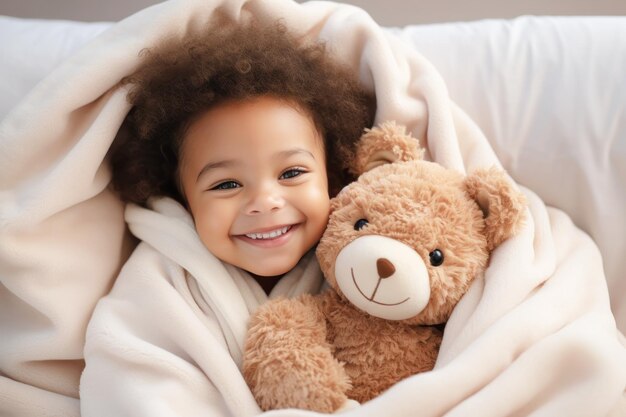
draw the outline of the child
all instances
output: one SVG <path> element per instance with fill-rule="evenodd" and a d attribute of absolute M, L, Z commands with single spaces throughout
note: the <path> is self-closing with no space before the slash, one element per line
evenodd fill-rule
<path fill-rule="evenodd" d="M 125 135 L 119 137 L 112 149 L 113 183 L 124 200 L 144 205 L 148 197 L 161 195 L 175 198 L 189 209 L 202 242 L 217 258 L 252 273 L 268 293 L 280 276 L 295 266 L 299 260 L 320 238 L 327 221 L 329 198 L 352 179 L 343 163 L 351 158 L 352 144 L 373 121 L 373 98 L 359 86 L 352 75 L 330 60 L 321 44 L 300 47 L 279 24 L 264 29 L 252 24 L 245 27 L 224 26 L 223 32 L 187 39 L 181 44 L 173 42 L 150 54 L 144 66 L 125 82 L 134 84 L 129 95 L 134 107 L 127 119 Z"/>
<path fill-rule="evenodd" d="M 132 108 L 110 152 L 114 187 L 128 203 L 124 219 L 140 242 L 118 276 L 112 291 L 98 303 L 89 324 L 84 351 L 86 366 L 81 378 L 81 412 L 82 416 L 251 415 L 260 411 L 240 372 L 248 318 L 259 305 L 271 298 L 320 291 L 323 280 L 312 249 L 321 236 L 328 218 L 329 201 L 351 178 L 344 165 L 351 157 L 352 145 L 373 122 L 374 100 L 347 71 L 331 60 L 323 46 L 300 43 L 278 25 L 267 27 L 251 24 L 243 26 L 223 25 L 219 31 L 170 42 L 148 53 L 142 67 L 124 83 L 129 84 Z"/>

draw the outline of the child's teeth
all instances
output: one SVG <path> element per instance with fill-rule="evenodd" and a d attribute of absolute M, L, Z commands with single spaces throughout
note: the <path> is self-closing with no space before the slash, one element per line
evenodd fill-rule
<path fill-rule="evenodd" d="M 246 236 L 252 239 L 269 239 L 274 238 L 281 235 L 285 233 L 289 230 L 290 226 L 285 226 L 285 227 L 266 233 L 256 233 L 246 234 Z"/>

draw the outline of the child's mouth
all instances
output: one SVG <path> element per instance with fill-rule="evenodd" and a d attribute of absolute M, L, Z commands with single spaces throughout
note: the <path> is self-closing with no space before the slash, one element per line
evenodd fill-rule
<path fill-rule="evenodd" d="M 265 240 L 274 239 L 281 236 L 285 234 L 290 230 L 292 226 L 286 226 L 267 232 L 259 233 L 255 233 L 245 234 L 244 236 L 254 240 L 260 240 L 258 239 Z"/>
<path fill-rule="evenodd" d="M 258 247 L 269 248 L 280 246 L 287 242 L 293 233 L 292 233 L 300 224 L 296 224 L 292 225 L 282 226 L 273 230 L 257 233 L 250 233 L 236 236 L 245 242 Z"/>

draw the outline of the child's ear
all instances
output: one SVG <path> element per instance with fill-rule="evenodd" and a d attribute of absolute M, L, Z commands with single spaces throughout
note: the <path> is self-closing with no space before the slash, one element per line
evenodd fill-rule
<path fill-rule="evenodd" d="M 465 182 L 466 189 L 471 198 L 475 200 L 483 212 L 485 220 L 485 234 L 487 238 L 488 250 L 492 251 L 505 240 L 516 234 L 523 224 L 526 210 L 526 198 L 509 180 L 504 172 L 495 168 L 477 170 L 466 177 Z"/>
<path fill-rule="evenodd" d="M 389 121 L 384 123 L 379 127 L 375 127 L 371 129 L 366 129 L 364 133 L 357 144 L 355 158 L 350 169 L 354 175 L 359 176 L 363 173 L 383 164 L 399 161 L 419 160 L 423 158 L 424 150 L 419 148 L 418 140 L 412 137 L 406 130 L 404 126 L 397 125 L 394 121 Z"/>

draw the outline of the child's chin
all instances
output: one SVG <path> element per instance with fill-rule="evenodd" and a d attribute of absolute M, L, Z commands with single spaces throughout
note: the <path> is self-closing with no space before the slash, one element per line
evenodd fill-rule
<path fill-rule="evenodd" d="M 273 278 L 287 274 L 290 271 L 297 265 L 297 262 L 292 262 L 282 265 L 270 268 L 257 269 L 254 271 L 250 271 L 255 275 L 261 278 Z"/>

